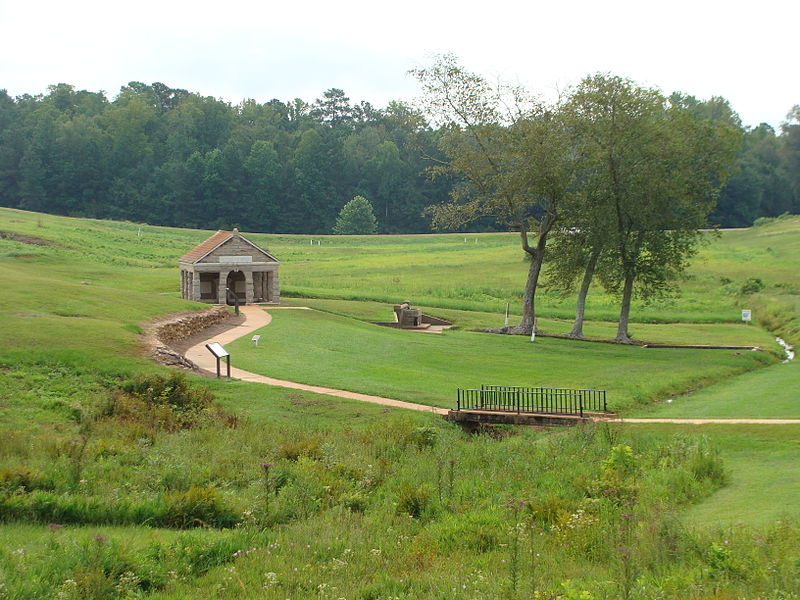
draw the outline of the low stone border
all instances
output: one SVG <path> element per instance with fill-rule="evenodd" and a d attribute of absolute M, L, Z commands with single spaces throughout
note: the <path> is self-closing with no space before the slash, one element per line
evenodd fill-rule
<path fill-rule="evenodd" d="M 154 321 L 145 326 L 145 345 L 149 355 L 162 364 L 199 372 L 199 367 L 180 353 L 172 349 L 170 345 L 197 334 L 209 327 L 221 323 L 231 317 L 226 306 L 215 306 L 208 309 L 181 313 L 162 319 Z"/>

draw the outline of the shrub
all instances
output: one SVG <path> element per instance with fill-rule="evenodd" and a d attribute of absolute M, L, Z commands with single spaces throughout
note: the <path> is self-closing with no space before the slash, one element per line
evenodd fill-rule
<path fill-rule="evenodd" d="M 431 448 L 436 445 L 437 437 L 437 430 L 432 427 L 416 427 L 411 433 L 410 438 L 412 442 L 418 449 Z"/>
<path fill-rule="evenodd" d="M 396 512 L 398 514 L 407 514 L 414 518 L 420 518 L 427 507 L 430 499 L 430 493 L 425 487 L 411 485 L 406 483 L 401 486 L 398 490 Z"/>
<path fill-rule="evenodd" d="M 746 295 L 759 292 L 763 290 L 765 286 L 764 282 L 759 278 L 749 278 L 744 282 L 740 288 L 740 294 Z"/>
<path fill-rule="evenodd" d="M 26 491 L 36 489 L 51 489 L 52 485 L 41 472 L 35 469 L 24 466 L 10 466 L 0 470 L 0 490 L 13 491 L 19 489 Z"/>
<path fill-rule="evenodd" d="M 302 440 L 285 442 L 279 446 L 278 451 L 279 457 L 294 461 L 298 460 L 302 456 L 317 460 L 322 459 L 322 453 L 317 439 L 306 439 Z"/>
<path fill-rule="evenodd" d="M 161 525 L 169 527 L 188 528 L 200 526 L 207 527 L 229 527 L 238 523 L 239 519 L 235 512 L 225 505 L 219 492 L 214 488 L 206 486 L 193 486 L 185 492 L 177 492 L 169 494 L 164 498 L 166 509 L 161 519 Z"/>
<path fill-rule="evenodd" d="M 123 393 L 116 396 L 113 403 L 106 407 L 104 416 L 147 424 L 152 428 L 169 431 L 191 428 L 200 425 L 220 421 L 231 427 L 236 427 L 236 419 L 228 416 L 215 404 L 213 394 L 206 389 L 192 386 L 183 373 L 176 372 L 165 375 L 159 374 L 140 375 L 123 383 L 120 387 Z"/>

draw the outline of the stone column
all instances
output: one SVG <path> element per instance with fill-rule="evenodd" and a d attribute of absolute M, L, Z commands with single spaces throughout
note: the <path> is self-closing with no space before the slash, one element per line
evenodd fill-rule
<path fill-rule="evenodd" d="M 254 291 L 253 274 L 252 270 L 248 269 L 244 270 L 245 280 L 245 304 L 252 304 L 254 297 Z"/>
<path fill-rule="evenodd" d="M 270 280 L 269 284 L 270 288 L 269 297 L 269 301 L 276 304 L 280 302 L 279 279 L 278 274 L 278 270 L 277 268 L 270 272 Z"/>
<path fill-rule="evenodd" d="M 191 288 L 191 296 L 189 299 L 197 301 L 201 301 L 201 289 L 199 273 L 192 271 L 189 272 L 189 276 Z"/>
<path fill-rule="evenodd" d="M 227 278 L 230 271 L 228 270 L 220 270 L 219 274 L 218 291 L 218 303 L 223 305 L 227 303 L 227 297 L 226 290 Z"/>

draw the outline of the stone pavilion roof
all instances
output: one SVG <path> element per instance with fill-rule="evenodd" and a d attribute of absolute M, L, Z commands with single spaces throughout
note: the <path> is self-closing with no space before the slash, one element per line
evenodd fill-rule
<path fill-rule="evenodd" d="M 209 253 L 229 239 L 233 236 L 233 232 L 220 230 L 203 242 L 182 256 L 178 261 L 182 263 L 195 263 Z"/>

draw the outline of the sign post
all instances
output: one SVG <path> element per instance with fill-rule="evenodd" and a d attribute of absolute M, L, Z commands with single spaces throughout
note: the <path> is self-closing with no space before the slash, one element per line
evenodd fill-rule
<path fill-rule="evenodd" d="M 749 324 L 749 323 L 752 319 L 752 311 L 749 309 L 743 309 L 741 312 L 742 316 L 742 320 L 745 324 Z"/>
<path fill-rule="evenodd" d="M 216 362 L 217 378 L 221 377 L 220 368 L 220 358 L 226 358 L 227 366 L 227 376 L 229 379 L 231 375 L 230 370 L 230 354 L 226 351 L 222 345 L 217 342 L 213 342 L 206 344 L 206 348 L 215 356 Z"/>

